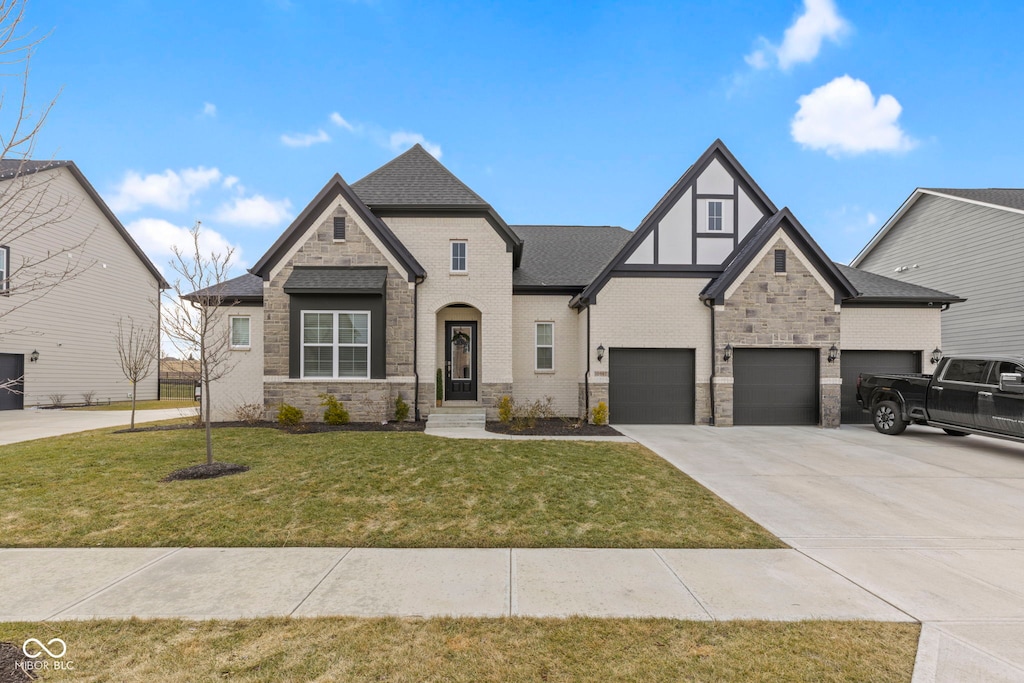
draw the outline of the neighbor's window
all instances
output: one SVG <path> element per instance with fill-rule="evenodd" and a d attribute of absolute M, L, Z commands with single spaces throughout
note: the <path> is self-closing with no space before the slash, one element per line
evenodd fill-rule
<path fill-rule="evenodd" d="M 553 370 L 553 323 L 549 322 L 540 322 L 536 324 L 536 361 L 535 366 L 536 370 Z"/>
<path fill-rule="evenodd" d="M 250 316 L 230 316 L 230 346 L 234 349 L 246 349 L 250 348 Z"/>
<path fill-rule="evenodd" d="M 6 292 L 9 288 L 9 279 L 10 269 L 9 265 L 10 259 L 10 247 L 0 246 L 0 292 Z"/>
<path fill-rule="evenodd" d="M 366 311 L 303 312 L 302 376 L 306 378 L 369 378 L 369 327 L 370 313 Z"/>
<path fill-rule="evenodd" d="M 464 241 L 453 241 L 451 244 L 451 272 L 467 272 L 467 243 Z"/>
<path fill-rule="evenodd" d="M 723 231 L 723 201 L 710 201 L 707 203 L 708 209 L 708 231 Z"/>

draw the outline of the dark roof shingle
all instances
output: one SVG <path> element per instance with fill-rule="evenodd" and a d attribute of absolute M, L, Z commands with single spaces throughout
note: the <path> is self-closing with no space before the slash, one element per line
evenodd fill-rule
<path fill-rule="evenodd" d="M 461 181 L 420 145 L 416 144 L 412 148 L 353 184 L 351 188 L 364 203 L 371 206 L 446 206 L 489 207 L 488 203 Z"/>
<path fill-rule="evenodd" d="M 926 191 L 939 193 L 961 198 L 1024 211 L 1024 189 L 1000 188 L 966 189 L 946 188 L 920 188 Z"/>
<path fill-rule="evenodd" d="M 23 175 L 54 168 L 66 167 L 71 162 L 64 160 L 30 160 L 12 159 L 8 158 L 0 160 L 0 179 L 6 179 L 14 177 L 18 175 Z"/>
<path fill-rule="evenodd" d="M 352 268 L 340 267 L 296 267 L 282 288 L 288 293 L 366 293 L 383 291 L 387 276 L 387 267 Z"/>
<path fill-rule="evenodd" d="M 218 286 L 209 287 L 187 294 L 182 297 L 190 300 L 210 296 L 216 291 L 226 300 L 255 301 L 262 301 L 263 295 L 263 278 L 247 273 L 238 277 L 225 281 Z"/>
<path fill-rule="evenodd" d="M 851 301 L 867 300 L 908 302 L 913 301 L 947 303 L 963 301 L 959 297 L 933 289 L 909 283 L 837 263 L 837 267 L 857 290 L 858 294 Z"/>
<path fill-rule="evenodd" d="M 610 226 L 520 226 L 510 226 L 523 241 L 523 255 L 520 267 L 513 272 L 513 287 L 518 288 L 534 288 L 553 287 L 582 289 L 591 283 L 623 246 L 632 233 L 620 227 Z"/>

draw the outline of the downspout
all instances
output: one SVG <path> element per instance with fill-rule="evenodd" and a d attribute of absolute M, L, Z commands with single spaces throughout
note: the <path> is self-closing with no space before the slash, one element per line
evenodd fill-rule
<path fill-rule="evenodd" d="M 714 389 L 716 374 L 716 354 L 715 318 L 714 299 L 705 299 L 703 303 L 710 309 L 711 319 L 711 372 L 709 382 L 709 395 L 710 407 L 709 426 L 715 426 L 715 387 Z"/>
<path fill-rule="evenodd" d="M 585 388 L 585 412 L 583 417 L 584 421 L 589 422 L 590 413 L 589 394 L 590 352 L 591 343 L 590 330 L 590 306 L 588 302 L 587 309 L 587 320 L 586 349 L 585 351 L 587 360 L 584 380 Z"/>
<path fill-rule="evenodd" d="M 162 293 L 159 281 L 157 283 L 157 296 L 156 300 L 157 318 L 157 377 L 157 401 L 161 400 L 161 366 L 160 359 L 162 356 Z M 193 391 L 193 399 L 194 397 L 194 389 Z"/>
<path fill-rule="evenodd" d="M 422 280 L 421 278 L 414 278 L 414 319 L 413 358 L 414 386 L 414 418 L 417 423 L 420 419 L 419 394 L 419 377 L 417 368 L 418 360 L 417 346 L 418 338 L 418 286 Z"/>

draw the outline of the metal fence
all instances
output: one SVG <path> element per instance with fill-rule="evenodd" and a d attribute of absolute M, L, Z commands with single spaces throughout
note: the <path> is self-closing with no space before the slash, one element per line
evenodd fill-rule
<path fill-rule="evenodd" d="M 161 379 L 159 395 L 161 400 L 194 400 L 197 395 L 197 387 L 198 383 L 193 380 L 187 379 Z"/>

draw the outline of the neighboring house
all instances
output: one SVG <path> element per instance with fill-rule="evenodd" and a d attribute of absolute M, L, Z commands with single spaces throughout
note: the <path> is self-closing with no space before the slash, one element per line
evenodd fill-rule
<path fill-rule="evenodd" d="M 165 357 L 160 359 L 160 379 L 172 381 L 197 381 L 200 375 L 199 360 L 189 359 L 184 360 L 172 357 Z"/>
<path fill-rule="evenodd" d="M 136 325 L 159 327 L 159 293 L 168 284 L 72 161 L 1 160 L 0 169 L 0 383 L 14 386 L 16 391 L 0 390 L 0 410 L 52 404 L 61 396 L 64 403 L 81 403 L 89 393 L 97 401 L 127 400 L 134 390 L 121 372 L 115 340 L 119 318 L 132 318 Z M 157 368 L 155 362 L 152 375 L 134 391 L 141 400 L 157 398 Z"/>
<path fill-rule="evenodd" d="M 967 300 L 942 314 L 942 351 L 951 354 L 999 354 L 1024 355 L 1024 189 L 955 189 L 917 188 L 852 262 L 855 267 L 910 283 L 955 292 Z"/>
<path fill-rule="evenodd" d="M 896 362 L 919 366 L 940 338 L 940 307 L 956 297 L 833 264 L 787 208 L 779 210 L 718 140 L 688 170 L 632 232 L 608 226 L 511 226 L 485 201 L 418 145 L 350 186 L 336 174 L 248 273 L 225 284 L 233 337 L 246 340 L 238 351 L 240 362 L 211 392 L 219 418 L 228 420 L 239 403 L 262 403 L 269 419 L 285 401 L 315 419 L 322 415 L 318 395 L 327 391 L 344 401 L 354 421 L 388 418 L 395 396 L 402 395 L 422 418 L 434 408 L 436 369 L 443 369 L 444 405 L 478 405 L 493 419 L 501 395 L 529 402 L 549 396 L 560 415 L 587 415 L 599 401 L 608 401 L 612 423 L 814 424 L 837 426 L 843 405 L 854 420 L 861 415 L 839 391 L 856 380 L 847 373 Z"/>

